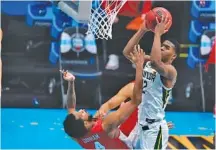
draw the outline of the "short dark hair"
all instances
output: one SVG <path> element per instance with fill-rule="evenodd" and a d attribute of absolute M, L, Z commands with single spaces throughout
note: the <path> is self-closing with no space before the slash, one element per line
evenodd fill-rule
<path fill-rule="evenodd" d="M 63 123 L 64 129 L 67 134 L 71 137 L 76 138 L 80 138 L 84 136 L 85 136 L 85 135 L 88 131 L 85 126 L 84 123 L 84 121 L 80 119 L 76 119 L 76 118 L 74 114 L 68 114 L 65 119 Z"/>
<path fill-rule="evenodd" d="M 180 52 L 180 45 L 178 41 L 174 39 L 170 38 L 168 39 L 166 39 L 166 40 L 171 42 L 174 46 L 175 52 L 177 56 Z"/>

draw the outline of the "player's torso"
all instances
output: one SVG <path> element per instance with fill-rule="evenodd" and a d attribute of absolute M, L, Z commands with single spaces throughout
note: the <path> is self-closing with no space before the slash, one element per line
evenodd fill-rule
<path fill-rule="evenodd" d="M 88 149 L 128 149 L 128 148 L 125 143 L 121 141 L 117 138 L 110 138 L 104 130 L 100 127 L 94 130 L 93 130 L 86 135 L 85 137 L 78 139 L 77 140 L 78 142 L 83 148 Z M 100 124 L 98 125 L 100 126 Z"/>
<path fill-rule="evenodd" d="M 124 135 L 129 136 L 129 135 L 134 128 L 136 124 L 137 120 L 138 113 L 138 109 L 136 109 L 128 118 L 128 119 L 123 122 L 120 126 L 119 128 Z"/>
<path fill-rule="evenodd" d="M 161 119 L 161 121 L 164 117 L 164 110 L 171 94 L 171 88 L 167 88 L 163 85 L 160 74 L 154 69 L 151 66 L 150 60 L 149 62 L 147 62 L 143 70 L 143 84 L 142 101 L 140 105 L 139 106 L 139 112 L 138 116 L 139 122 L 145 121 L 146 118 L 151 119 Z"/>

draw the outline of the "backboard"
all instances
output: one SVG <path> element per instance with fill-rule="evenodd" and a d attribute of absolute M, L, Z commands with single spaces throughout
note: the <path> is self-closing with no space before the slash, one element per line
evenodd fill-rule
<path fill-rule="evenodd" d="M 60 0 L 58 3 L 58 7 L 65 13 L 70 16 L 75 20 L 80 23 L 88 23 L 89 19 L 90 19 L 92 4 L 92 0 Z"/>

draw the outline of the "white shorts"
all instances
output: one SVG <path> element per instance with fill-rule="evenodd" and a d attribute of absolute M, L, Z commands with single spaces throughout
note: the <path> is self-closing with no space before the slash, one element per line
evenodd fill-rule
<path fill-rule="evenodd" d="M 140 149 L 152 150 L 155 149 L 166 149 L 168 144 L 169 132 L 168 125 L 167 127 L 167 122 L 164 120 L 160 122 L 156 122 L 151 125 L 149 125 L 149 129 L 147 130 L 142 130 L 142 126 L 140 124 L 139 126 L 140 134 L 138 144 Z M 138 149 L 138 146 L 137 147 Z"/>
<path fill-rule="evenodd" d="M 139 126 L 140 125 L 136 124 L 132 131 L 130 133 L 128 137 L 126 136 L 121 132 L 120 133 L 119 139 L 125 143 L 130 149 L 136 149 L 136 146 L 139 139 Z"/>

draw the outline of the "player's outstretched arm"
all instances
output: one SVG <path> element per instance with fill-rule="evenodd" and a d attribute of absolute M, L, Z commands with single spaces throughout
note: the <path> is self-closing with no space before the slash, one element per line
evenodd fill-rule
<path fill-rule="evenodd" d="M 67 81 L 68 81 L 68 85 L 67 96 L 67 105 L 68 113 L 73 113 L 71 112 L 75 111 L 76 107 L 76 101 L 75 86 L 75 76 L 74 76 L 70 73 L 67 71 L 61 70 L 59 71 L 63 74 L 63 78 Z"/>
<path fill-rule="evenodd" d="M 119 108 L 116 112 L 113 112 L 107 115 L 103 122 L 103 129 L 108 133 L 114 129 L 116 128 L 130 116 L 141 102 L 142 96 L 142 83 L 143 85 L 142 79 L 142 75 L 144 60 L 144 54 L 143 50 L 139 49 L 137 50 L 136 48 L 136 51 L 132 54 L 131 52 L 131 56 L 132 60 L 136 65 L 136 74 L 132 100 L 131 100 L 124 105 L 124 106 Z"/>
<path fill-rule="evenodd" d="M 168 17 L 164 17 L 163 15 L 161 22 L 158 21 L 158 18 L 157 20 L 157 24 L 155 28 L 155 32 L 153 45 L 152 48 L 150 57 L 151 63 L 151 64 L 159 73 L 159 74 L 168 79 L 173 80 L 177 74 L 175 68 L 171 65 L 167 65 L 162 62 L 161 51 L 161 36 L 168 31 L 164 30 L 169 26 L 170 20 L 169 22 Z"/>
<path fill-rule="evenodd" d="M 131 58 L 130 53 L 134 50 L 134 46 L 138 44 L 140 40 L 144 35 L 147 31 L 150 31 L 146 28 L 145 21 L 145 17 L 143 17 L 143 23 L 139 30 L 134 34 L 125 47 L 123 51 L 123 55 L 128 59 L 131 61 Z M 145 59 L 147 62 L 150 58 L 149 55 L 145 55 Z"/>
<path fill-rule="evenodd" d="M 133 93 L 134 83 L 132 82 L 130 83 L 129 83 L 122 88 L 121 88 L 119 92 L 105 103 L 103 104 L 97 112 L 94 117 L 97 118 L 100 116 L 104 116 L 105 115 L 111 110 L 121 105 L 121 103 L 130 98 L 131 99 L 132 99 Z"/>

